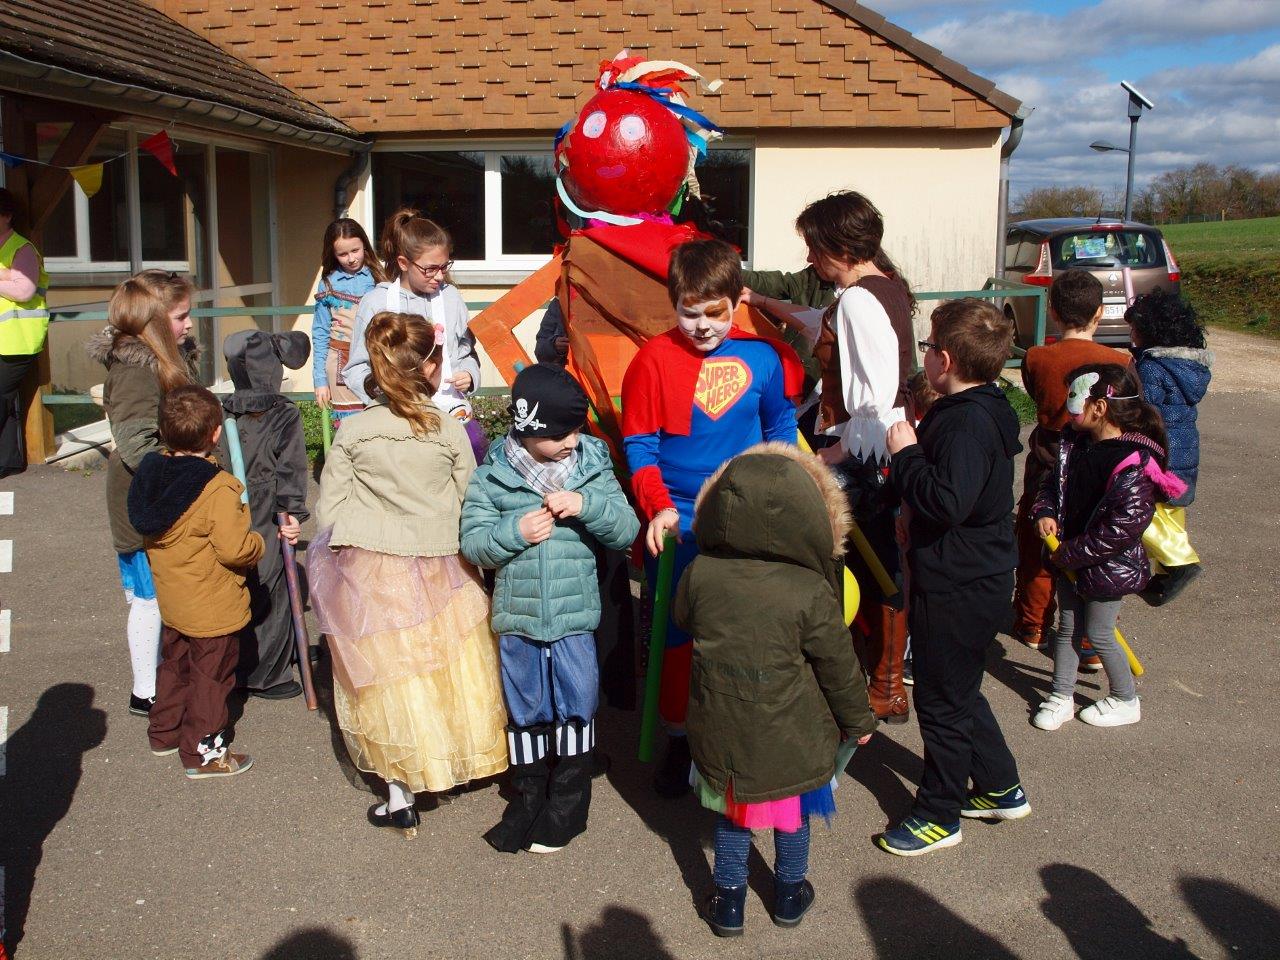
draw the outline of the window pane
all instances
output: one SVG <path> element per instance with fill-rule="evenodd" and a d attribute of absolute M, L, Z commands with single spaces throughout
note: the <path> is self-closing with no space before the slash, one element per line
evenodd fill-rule
<path fill-rule="evenodd" d="M 484 153 L 478 152 L 427 151 L 374 153 L 372 168 L 376 226 L 379 230 L 387 218 L 402 206 L 411 206 L 447 230 L 454 240 L 453 258 L 461 260 L 484 260 Z"/>
<path fill-rule="evenodd" d="M 751 255 L 748 248 L 750 215 L 750 154 L 749 150 L 712 149 L 695 169 L 707 211 L 705 223 L 698 223 L 708 232 L 734 245 L 742 251 L 743 258 L 749 260 Z"/>
<path fill-rule="evenodd" d="M 46 257 L 75 257 L 77 253 L 75 227 L 75 217 L 74 182 L 71 182 L 49 216 L 44 226 L 41 248 L 42 255 Z M 37 159 L 46 163 L 51 161 L 54 153 L 72 126 L 68 123 L 41 122 L 36 124 Z"/>
<path fill-rule="evenodd" d="M 532 154 L 511 154 L 501 156 L 502 240 L 502 253 L 508 255 L 549 255 L 560 238 L 555 221 L 554 209 L 555 183 L 552 153 L 547 152 Z"/>
<path fill-rule="evenodd" d="M 145 151 L 138 152 L 142 255 L 144 263 L 185 263 L 198 289 L 210 286 L 206 250 L 207 194 L 204 144 L 178 143 L 173 157 L 179 175 L 174 176 L 155 158 Z"/>
<path fill-rule="evenodd" d="M 90 260 L 97 262 L 129 262 L 128 217 L 126 190 L 128 167 L 124 154 L 128 146 L 124 132 L 108 131 L 101 139 L 87 162 L 105 162 L 101 189 L 88 201 Z"/>
<path fill-rule="evenodd" d="M 218 246 L 218 287 L 234 287 L 269 282 L 271 278 L 268 167 L 268 160 L 265 155 L 218 147 L 216 151 Z"/>

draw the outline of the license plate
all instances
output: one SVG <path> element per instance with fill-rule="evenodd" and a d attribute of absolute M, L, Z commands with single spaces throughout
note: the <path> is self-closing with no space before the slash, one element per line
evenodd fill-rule
<path fill-rule="evenodd" d="M 1104 305 L 1103 312 L 1103 319 L 1111 320 L 1112 319 L 1122 319 L 1126 310 L 1126 305 L 1122 303 L 1111 305 Z"/>

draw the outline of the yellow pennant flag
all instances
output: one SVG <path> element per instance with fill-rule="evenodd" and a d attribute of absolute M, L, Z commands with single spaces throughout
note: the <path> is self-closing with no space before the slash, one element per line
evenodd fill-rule
<path fill-rule="evenodd" d="M 91 198 L 100 190 L 103 179 L 103 163 L 97 163 L 72 167 L 68 169 L 70 174 L 79 185 L 85 194 L 87 198 Z"/>

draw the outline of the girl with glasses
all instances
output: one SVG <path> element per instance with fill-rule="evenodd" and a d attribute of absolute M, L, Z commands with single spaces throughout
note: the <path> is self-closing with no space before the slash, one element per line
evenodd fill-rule
<path fill-rule="evenodd" d="M 468 329 L 469 315 L 464 299 L 449 275 L 453 243 L 447 231 L 410 208 L 402 208 L 385 221 L 379 244 L 389 280 L 378 284 L 361 299 L 351 334 L 351 353 L 342 373 L 344 381 L 363 403 L 370 402 L 370 366 L 365 334 L 370 318 L 383 311 L 400 312 L 422 316 L 433 328 L 442 352 L 441 380 L 433 400 L 442 411 L 463 423 L 478 462 L 484 459 L 488 443 L 478 422 L 474 419 L 469 398 L 480 385 L 480 368 L 474 335 Z"/>

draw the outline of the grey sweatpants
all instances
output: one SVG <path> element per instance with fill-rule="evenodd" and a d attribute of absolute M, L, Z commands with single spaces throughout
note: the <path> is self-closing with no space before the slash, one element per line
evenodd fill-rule
<path fill-rule="evenodd" d="M 1081 653 L 1080 642 L 1087 636 L 1095 654 L 1100 657 L 1108 680 L 1111 695 L 1121 700 L 1132 701 L 1137 697 L 1133 675 L 1126 656 L 1113 635 L 1122 599 L 1106 600 L 1085 599 L 1078 596 L 1074 586 L 1063 575 L 1056 578 L 1058 609 L 1058 624 L 1054 639 L 1053 654 L 1054 663 L 1053 692 L 1069 697 L 1074 694 Z"/>

